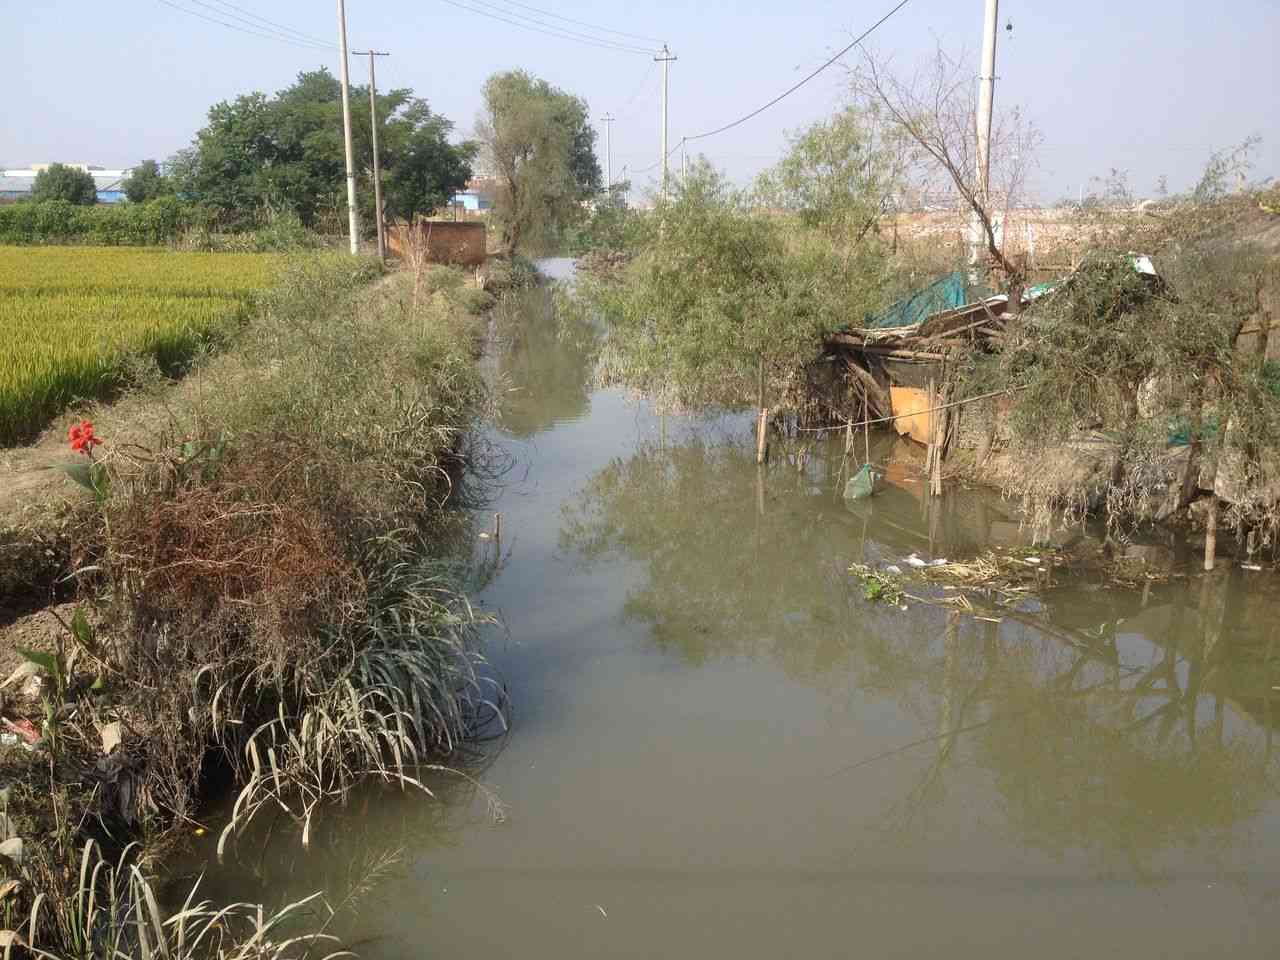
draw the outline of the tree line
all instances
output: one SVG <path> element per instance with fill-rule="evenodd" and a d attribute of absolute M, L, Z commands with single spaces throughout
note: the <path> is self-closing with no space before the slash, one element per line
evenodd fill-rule
<path fill-rule="evenodd" d="M 584 216 L 583 205 L 602 191 L 601 167 L 595 154 L 596 136 L 585 101 L 521 70 L 496 73 L 485 83 L 475 139 L 454 140 L 454 124 L 408 88 L 393 89 L 376 95 L 385 218 L 392 221 L 411 221 L 442 209 L 478 174 L 493 182 L 495 228 L 506 250 L 540 252 L 558 244 L 567 230 Z M 151 157 L 134 166 L 121 186 L 131 205 L 168 197 L 201 207 L 226 231 L 248 230 L 274 215 L 294 218 L 308 231 L 339 233 L 346 219 L 345 171 L 340 83 L 326 68 L 300 73 L 292 84 L 270 96 L 258 91 L 214 104 L 191 144 L 162 163 Z M 373 165 L 369 88 L 354 84 L 350 96 L 358 201 L 362 220 L 371 230 L 374 222 Z M 36 177 L 31 201 L 56 200 L 79 207 L 95 204 L 97 192 L 91 173 L 54 163 Z"/>

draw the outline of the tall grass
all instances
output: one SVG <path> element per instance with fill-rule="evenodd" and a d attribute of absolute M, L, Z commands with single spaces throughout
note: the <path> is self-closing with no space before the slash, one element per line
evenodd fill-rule
<path fill-rule="evenodd" d="M 337 938 L 325 932 L 333 912 L 317 893 L 269 914 L 260 906 L 243 902 L 217 906 L 207 900 L 197 900 L 200 883 L 194 884 L 180 908 L 169 914 L 162 910 L 154 883 L 136 863 L 137 845 L 130 844 L 115 861 L 108 861 L 95 841 L 84 843 L 70 901 L 59 905 L 37 897 L 17 928 L 6 931 L 9 957 L 15 946 L 40 960 L 95 960 L 99 958 L 160 957 L 177 960 L 217 957 L 226 960 L 284 960 L 297 957 L 331 960 L 352 954 L 337 949 Z"/>
<path fill-rule="evenodd" d="M 434 273 L 416 306 L 407 277 L 382 278 L 376 263 L 337 256 L 312 256 L 291 261 L 232 348 L 200 367 L 167 401 L 167 424 L 148 444 L 105 445 L 100 463 L 109 481 L 97 515 L 77 536 L 87 559 L 78 579 L 102 626 L 81 663 L 104 676 L 105 691 L 92 694 L 86 676 L 69 684 L 81 693 L 59 729 L 57 763 L 29 768 L 22 815 L 46 826 L 27 840 L 54 861 L 83 841 L 84 825 L 101 823 L 115 836 L 163 837 L 199 816 L 204 778 L 212 765 L 233 777 L 237 802 L 218 846 L 225 851 L 262 810 L 294 819 L 305 844 L 324 810 L 361 781 L 380 781 L 428 795 L 424 771 L 442 771 L 471 732 L 501 713 L 500 691 L 482 673 L 477 630 L 486 619 L 468 604 L 440 537 L 466 432 L 487 401 L 476 363 L 479 301 L 454 273 Z M 49 885 L 34 934 L 72 956 L 67 914 L 76 910 L 76 890 Z M 88 770 L 102 767 L 98 731 L 119 722 L 122 739 L 88 793 L 81 789 Z M 124 432 L 106 409 L 98 419 L 105 437 Z M 24 898 L 41 895 L 34 877 L 25 876 Z"/>

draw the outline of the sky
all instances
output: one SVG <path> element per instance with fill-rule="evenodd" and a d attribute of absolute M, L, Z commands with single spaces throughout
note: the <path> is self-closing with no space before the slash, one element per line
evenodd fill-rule
<path fill-rule="evenodd" d="M 1280 177 L 1280 0 L 1240 0 L 1218 5 L 1189 0 L 1136 3 L 1095 0 L 1002 0 L 995 108 L 1019 107 L 1043 134 L 1033 189 L 1043 203 L 1073 195 L 1114 168 L 1125 171 L 1136 193 L 1149 196 L 1162 175 L 1174 190 L 1193 184 L 1210 153 L 1258 134 L 1255 175 Z M 0 165 L 13 167 L 54 160 L 123 168 L 147 157 L 165 158 L 189 143 L 213 103 L 258 89 L 269 93 L 289 85 L 296 73 L 324 65 L 337 74 L 336 5 L 312 0 L 230 0 L 233 6 L 335 45 L 332 50 L 306 48 L 229 29 L 176 7 L 243 26 L 225 0 L 124 0 L 109 7 L 76 0 L 4 0 L 0 61 L 6 65 L 5 120 L 0 127 Z M 409 87 L 455 123 L 458 136 L 470 134 L 480 103 L 480 85 L 494 71 L 520 67 L 586 100 L 595 119 L 612 112 L 612 166 L 615 179 L 655 163 L 659 155 L 659 68 L 647 54 L 598 47 L 526 30 L 438 0 L 347 0 L 350 48 L 390 51 L 378 64 L 379 88 Z M 670 65 L 670 143 L 719 126 L 760 106 L 806 75 L 895 5 L 896 0 L 772 0 L 622 3 L 581 0 L 463 0 L 470 7 L 539 17 L 529 7 L 623 32 L 665 40 L 679 60 Z M 740 183 L 777 160 L 786 147 L 787 134 L 830 115 L 844 99 L 847 77 L 839 62 L 776 106 L 725 134 L 700 140 L 696 149 Z M 916 69 L 940 44 L 976 64 L 982 29 L 983 0 L 911 0 L 867 41 L 902 70 Z M 352 58 L 352 82 L 366 82 L 367 60 Z M 655 44 L 608 35 L 624 43 Z"/>

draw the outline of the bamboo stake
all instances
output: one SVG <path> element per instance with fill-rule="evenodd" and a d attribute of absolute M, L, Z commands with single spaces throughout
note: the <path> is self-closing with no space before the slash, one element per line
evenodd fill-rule
<path fill-rule="evenodd" d="M 930 464 L 930 491 L 932 496 L 940 496 L 942 492 L 941 468 L 946 440 L 947 426 L 949 411 L 944 409 L 938 413 L 930 414 L 930 422 L 932 438 L 932 458 Z M 939 405 L 945 402 L 941 393 L 931 401 Z M 931 380 L 931 395 L 933 384 Z"/>
<path fill-rule="evenodd" d="M 1209 498 L 1205 546 L 1203 567 L 1206 572 L 1213 570 L 1215 563 L 1218 515 L 1218 498 L 1215 494 Z"/>
<path fill-rule="evenodd" d="M 927 436 L 928 440 L 926 449 L 925 472 L 926 483 L 932 475 L 933 463 L 935 455 L 936 425 L 937 416 L 936 409 L 939 405 L 936 397 L 934 380 L 931 376 L 928 383 L 928 390 L 927 395 L 932 408 L 929 413 Z"/>
<path fill-rule="evenodd" d="M 864 434 L 865 463 L 870 463 L 869 442 L 869 425 L 868 421 L 869 417 L 867 392 L 864 389 L 863 396 Z"/>
<path fill-rule="evenodd" d="M 767 450 L 766 439 L 766 432 L 768 424 L 769 412 L 768 408 L 762 407 L 759 414 L 758 425 L 757 448 L 757 464 L 764 464 Z"/>

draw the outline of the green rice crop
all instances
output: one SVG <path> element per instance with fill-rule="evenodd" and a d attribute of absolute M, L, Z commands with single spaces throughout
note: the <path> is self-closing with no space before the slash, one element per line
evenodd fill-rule
<path fill-rule="evenodd" d="M 78 401 L 108 397 L 124 385 L 125 372 L 136 357 L 153 360 L 166 374 L 178 373 L 206 342 L 230 331 L 247 312 L 253 293 L 267 286 L 280 268 L 278 258 L 252 254 L 205 254 L 119 248 L 0 248 L 0 447 L 31 439 L 65 408 Z"/>

